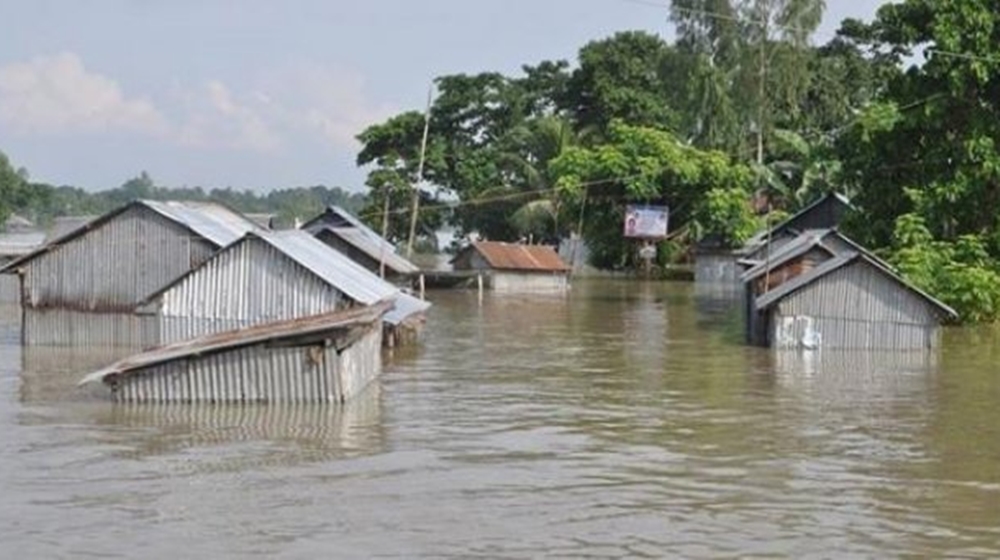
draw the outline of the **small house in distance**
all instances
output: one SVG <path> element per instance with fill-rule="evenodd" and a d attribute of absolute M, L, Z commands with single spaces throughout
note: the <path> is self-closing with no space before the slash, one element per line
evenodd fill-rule
<path fill-rule="evenodd" d="M 0 269 L 0 273 L 16 275 L 19 280 L 23 313 L 22 339 L 25 344 L 113 346 L 144 347 L 141 327 L 133 321 L 132 310 L 143 299 L 206 260 L 219 249 L 258 227 L 253 222 L 219 204 L 202 202 L 140 200 L 132 202 L 84 224 Z"/>
<path fill-rule="evenodd" d="M 451 261 L 455 271 L 478 271 L 483 273 L 492 289 L 502 292 L 547 292 L 568 290 L 569 284 L 569 268 L 559 257 L 553 248 L 548 246 L 486 241 L 476 241 L 460 250 Z"/>
<path fill-rule="evenodd" d="M 142 324 L 152 331 L 145 338 L 166 344 L 214 333 L 249 327 L 269 322 L 282 321 L 390 302 L 390 308 L 384 316 L 386 343 L 393 346 L 414 335 L 422 326 L 429 303 L 404 293 L 304 231 L 287 230 L 277 232 L 255 231 L 229 245 L 203 264 L 169 284 L 137 306 L 137 315 L 148 318 Z"/>
<path fill-rule="evenodd" d="M 940 324 L 958 318 L 953 310 L 905 281 L 881 261 L 863 250 L 844 252 L 833 256 L 818 245 L 795 250 L 804 257 L 817 256 L 808 268 L 790 276 L 783 282 L 762 293 L 756 290 L 748 309 L 747 327 L 749 341 L 754 344 L 779 348 L 885 350 L 925 350 L 938 346 Z M 783 278 L 781 270 L 796 260 L 789 257 L 775 269 L 775 274 Z"/>
<path fill-rule="evenodd" d="M 314 236 L 321 241 L 377 275 L 381 275 L 384 269 L 384 279 L 398 285 L 408 285 L 415 276 L 419 275 L 421 269 L 397 253 L 394 246 L 343 208 L 334 205 L 327 208 L 324 213 L 305 223 L 301 228 Z"/>

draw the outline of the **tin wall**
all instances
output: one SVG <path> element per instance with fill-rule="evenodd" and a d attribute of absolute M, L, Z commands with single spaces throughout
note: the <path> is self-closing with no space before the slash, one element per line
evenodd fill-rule
<path fill-rule="evenodd" d="M 121 379 L 113 390 L 114 400 L 121 402 L 318 402 L 341 403 L 353 397 L 381 373 L 381 327 L 377 324 L 369 326 L 363 336 L 338 353 L 335 345 L 279 346 L 263 344 L 200 357 L 194 356 L 135 372 Z"/>
<path fill-rule="evenodd" d="M 265 242 L 255 239 L 240 243 L 224 251 L 175 285 L 160 296 L 159 326 L 160 342 L 164 344 L 207 334 L 268 322 L 303 317 L 338 310 L 348 303 L 339 291 Z"/>
<path fill-rule="evenodd" d="M 155 318 L 148 316 L 139 316 L 127 313 L 106 313 L 86 312 L 63 308 L 48 308 L 36 309 L 28 308 L 24 310 L 22 328 L 22 340 L 25 345 L 73 347 L 71 346 L 102 348 L 115 347 L 142 349 L 157 344 Z"/>
<path fill-rule="evenodd" d="M 770 324 L 772 345 L 781 348 L 814 345 L 825 348 L 889 349 L 902 350 L 931 348 L 937 345 L 939 320 L 929 303 L 873 267 L 858 262 L 833 272 L 792 294 L 777 304 Z"/>
<path fill-rule="evenodd" d="M 142 206 L 133 206 L 95 229 L 54 248 L 25 264 L 25 306 L 34 308 L 49 307 L 62 307 L 86 311 L 127 311 L 134 305 L 208 258 L 214 250 L 214 246 L 203 240 L 193 237 L 185 228 Z"/>
<path fill-rule="evenodd" d="M 495 291 L 512 293 L 523 292 L 558 292 L 567 290 L 569 286 L 567 275 L 558 273 L 526 273 L 497 271 L 493 273 L 492 286 Z"/>

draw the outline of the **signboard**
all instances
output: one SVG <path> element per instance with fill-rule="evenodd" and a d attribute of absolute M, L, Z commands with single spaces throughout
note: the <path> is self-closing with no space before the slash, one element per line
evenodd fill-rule
<path fill-rule="evenodd" d="M 626 208 L 624 227 L 624 236 L 631 238 L 663 238 L 667 236 L 668 220 L 668 208 L 664 206 L 642 206 L 630 205 Z"/>

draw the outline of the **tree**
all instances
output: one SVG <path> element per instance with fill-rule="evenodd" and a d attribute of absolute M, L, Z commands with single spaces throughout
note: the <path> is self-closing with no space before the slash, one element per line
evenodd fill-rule
<path fill-rule="evenodd" d="M 26 188 L 25 181 L 23 174 L 19 174 L 11 165 L 6 155 L 0 151 L 0 223 L 5 222 L 13 210 L 13 204 L 16 198 L 21 195 Z"/>
<path fill-rule="evenodd" d="M 582 234 L 590 246 L 595 266 L 613 268 L 629 265 L 634 255 L 628 241 L 620 234 L 626 204 L 639 203 L 669 206 L 673 223 L 686 224 L 696 215 L 702 220 L 701 228 L 705 234 L 720 233 L 736 244 L 750 235 L 756 224 L 747 204 L 754 175 L 748 167 L 735 163 L 722 152 L 703 151 L 682 143 L 669 132 L 615 122 L 610 125 L 608 142 L 592 147 L 570 147 L 550 164 L 562 197 L 567 201 L 571 215 L 584 214 Z M 733 212 L 733 204 L 712 205 L 708 195 L 713 192 L 733 193 L 746 212 Z"/>
<path fill-rule="evenodd" d="M 854 34 L 872 51 L 899 63 L 917 48 L 924 48 L 930 59 L 890 78 L 880 99 L 840 141 L 838 147 L 849 174 L 845 175 L 869 221 L 856 229 L 871 243 L 882 247 L 891 245 L 896 218 L 915 211 L 935 238 L 950 242 L 964 235 L 985 236 L 987 249 L 994 258 L 1000 255 L 1000 239 L 997 235 L 1000 203 L 1000 40 L 1000 17 L 994 3 L 912 0 L 883 6 L 870 27 L 852 25 Z"/>
<path fill-rule="evenodd" d="M 660 38 L 644 32 L 634 31 L 618 33 L 607 39 L 592 42 L 580 49 L 579 66 L 573 73 L 567 87 L 566 109 L 573 115 L 579 128 L 604 131 L 613 120 L 620 120 L 632 124 L 676 131 L 680 122 L 677 102 L 685 96 L 675 74 L 684 68 L 684 63 L 676 50 Z"/>

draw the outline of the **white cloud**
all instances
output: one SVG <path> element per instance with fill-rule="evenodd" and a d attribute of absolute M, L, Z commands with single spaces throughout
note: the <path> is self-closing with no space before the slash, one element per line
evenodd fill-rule
<path fill-rule="evenodd" d="M 142 96 L 126 96 L 116 79 L 88 70 L 77 53 L 65 52 L 0 66 L 0 128 L 30 135 L 117 134 L 123 133 L 145 135 L 166 143 L 203 151 L 222 150 L 263 154 L 318 146 L 341 155 L 353 155 L 359 147 L 355 137 L 369 125 L 383 120 L 395 112 L 395 108 L 371 102 L 363 77 L 355 71 L 308 63 L 277 69 L 268 69 L 255 79 L 236 84 L 216 78 L 207 80 L 196 86 L 179 84 L 156 104 Z"/>
<path fill-rule="evenodd" d="M 170 129 L 165 118 L 150 101 L 142 98 L 127 98 L 115 80 L 86 70 L 79 56 L 69 51 L 51 56 L 39 56 L 26 62 L 14 63 L 0 67 L 0 123 L 20 132 L 62 134 L 83 132 L 92 133 L 120 131 L 153 135 L 163 135 Z"/>
<path fill-rule="evenodd" d="M 395 113 L 396 109 L 388 105 L 373 103 L 369 97 L 364 79 L 354 71 L 311 65 L 301 65 L 295 68 L 276 73 L 267 80 L 266 94 L 259 94 L 266 100 L 272 117 L 282 122 L 287 127 L 317 134 L 334 149 L 356 151 L 359 145 L 355 137 L 368 126 L 381 121 Z"/>
<path fill-rule="evenodd" d="M 195 95 L 186 95 L 184 123 L 175 136 L 180 143 L 194 147 L 245 150 L 255 152 L 271 152 L 281 148 L 284 139 L 262 109 L 259 95 L 251 95 L 248 99 L 237 98 L 225 84 L 218 80 L 211 80 Z"/>

